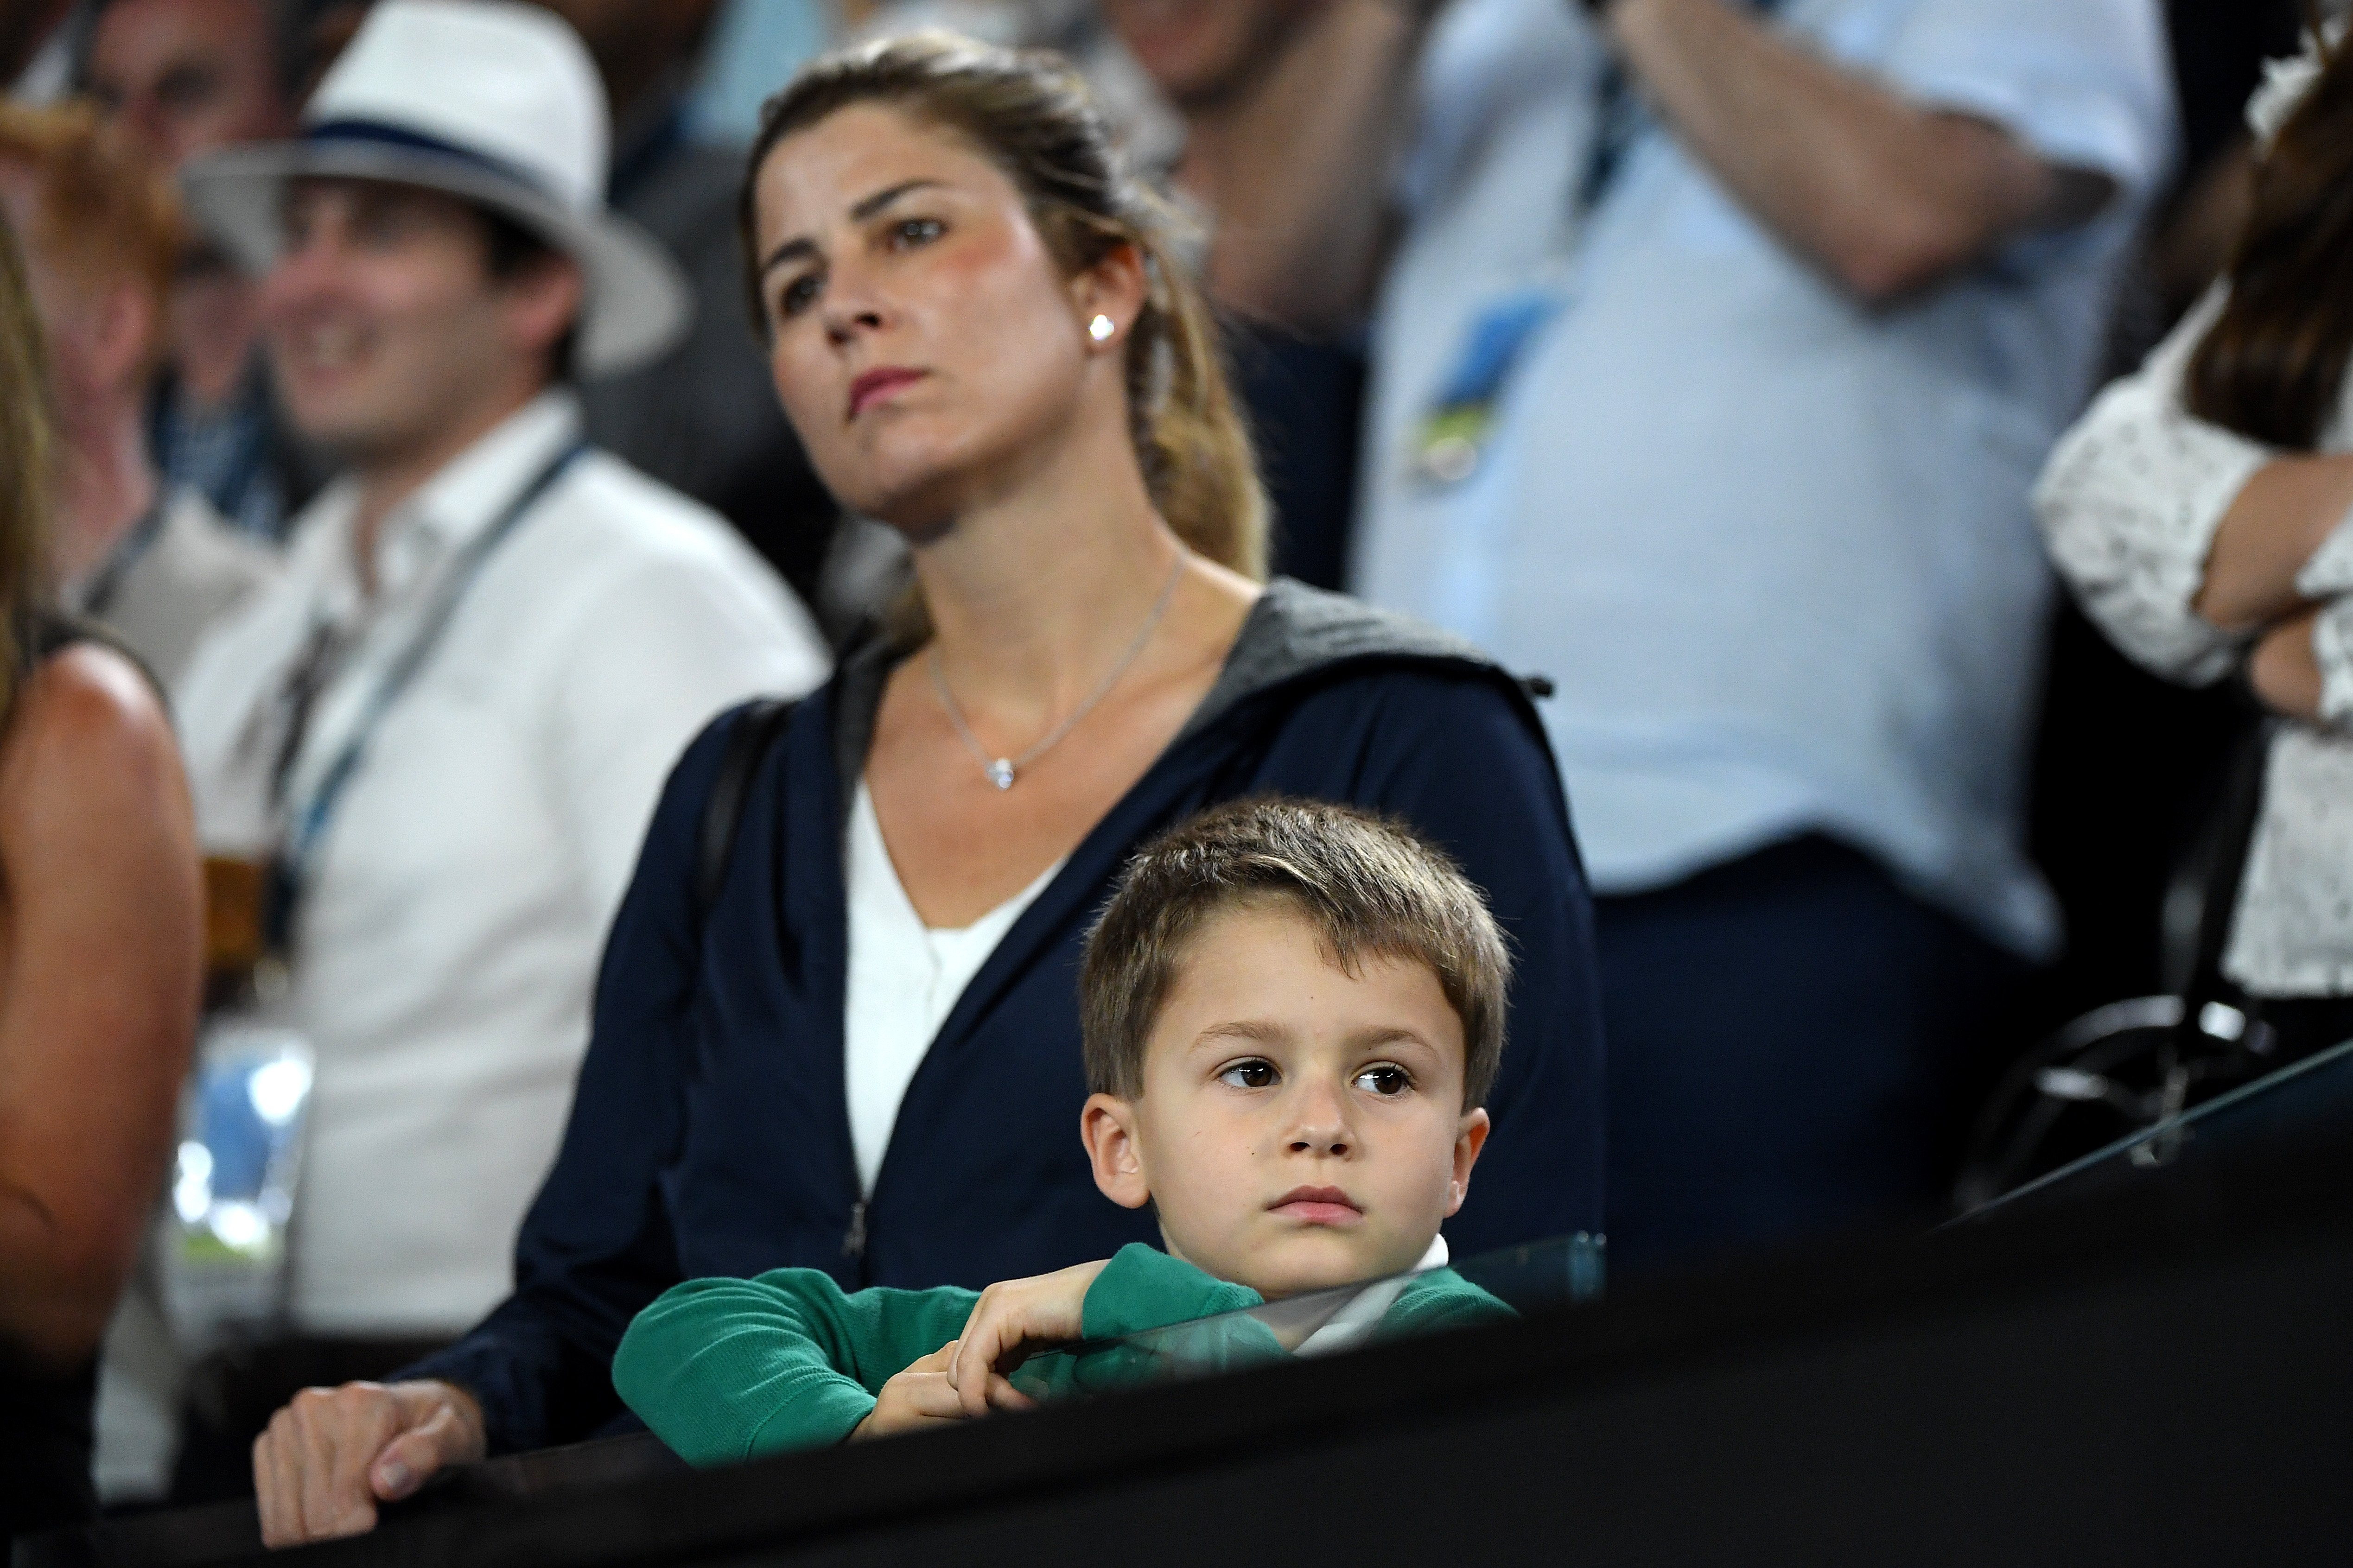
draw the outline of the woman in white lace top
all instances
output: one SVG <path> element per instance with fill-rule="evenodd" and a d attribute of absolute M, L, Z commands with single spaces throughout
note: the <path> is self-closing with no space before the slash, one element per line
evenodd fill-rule
<path fill-rule="evenodd" d="M 2211 683 L 2243 668 L 2257 697 L 2287 720 L 2274 748 L 2262 810 L 2223 967 L 2301 1048 L 2353 1035 L 2353 401 L 2346 381 L 2353 355 L 2353 48 L 2316 43 L 2299 59 L 2276 65 L 2249 110 L 2263 148 L 2254 208 L 2227 278 L 2136 374 L 2108 389 L 2058 447 L 2037 490 L 2037 508 L 2054 558 L 2088 614 L 2126 653 L 2158 673 L 2188 683 Z"/>

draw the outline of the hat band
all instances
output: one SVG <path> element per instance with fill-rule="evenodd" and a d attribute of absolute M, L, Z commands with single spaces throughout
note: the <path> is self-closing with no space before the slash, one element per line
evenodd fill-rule
<path fill-rule="evenodd" d="M 543 181 L 520 166 L 471 148 L 398 125 L 360 119 L 340 119 L 323 121 L 305 129 L 302 139 L 306 144 L 340 143 L 367 143 L 420 152 L 470 166 L 521 185 L 540 197 L 565 206 L 569 205 Z"/>

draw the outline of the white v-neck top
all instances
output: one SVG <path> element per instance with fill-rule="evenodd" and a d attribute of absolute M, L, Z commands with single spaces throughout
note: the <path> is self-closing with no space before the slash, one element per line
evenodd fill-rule
<path fill-rule="evenodd" d="M 849 917 L 845 1084 L 853 1145 L 863 1193 L 871 1195 L 905 1092 L 927 1048 L 965 990 L 1016 921 L 1063 868 L 1059 859 L 1025 889 L 964 928 L 934 929 L 924 925 L 903 889 L 881 833 L 870 789 L 861 777 L 849 818 L 845 859 Z"/>

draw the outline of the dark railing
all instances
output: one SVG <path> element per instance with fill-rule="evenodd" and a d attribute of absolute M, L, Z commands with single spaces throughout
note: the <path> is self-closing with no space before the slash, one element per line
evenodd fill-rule
<path fill-rule="evenodd" d="M 1208 1563 L 1226 1562 L 1843 1564 L 2344 1563 L 2353 1526 L 2353 1139 L 2346 1112 L 2306 1107 L 2203 1121 L 2151 1166 L 1934 1233 L 1620 1287 L 1607 1301 L 1452 1334 L 1161 1386 L 902 1439 L 691 1473 L 640 1438 L 474 1466 L 386 1519 L 376 1532 L 271 1561 L 366 1568 L 469 1563 L 507 1568 L 617 1568 L 671 1563 Z M 257 1560 L 250 1508 L 132 1520 L 20 1544 L 17 1568 L 173 1568 Z"/>

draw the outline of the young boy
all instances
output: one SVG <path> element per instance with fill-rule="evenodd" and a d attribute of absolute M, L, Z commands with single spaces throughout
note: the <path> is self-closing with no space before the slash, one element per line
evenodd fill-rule
<path fill-rule="evenodd" d="M 1448 859 L 1386 821 L 1335 805 L 1261 798 L 1222 806 L 1183 823 L 1139 853 L 1088 942 L 1081 984 L 1087 1099 L 1080 1130 L 1100 1190 L 1124 1207 L 1155 1206 L 1166 1252 L 1132 1244 L 1112 1258 L 975 1291 L 870 1289 L 847 1294 L 818 1269 L 691 1281 L 670 1290 L 634 1320 L 614 1361 L 620 1395 L 680 1455 L 699 1465 L 912 1430 L 1030 1404 L 1009 1377 L 1027 1352 L 1058 1342 L 1104 1340 L 1419 1268 L 1430 1269 L 1388 1296 L 1380 1332 L 1413 1331 L 1508 1315 L 1509 1308 L 1446 1270 L 1440 1223 L 1460 1208 L 1490 1123 L 1482 1105 L 1501 1056 L 1510 958 L 1480 894 Z M 1113 1356 L 1111 1374 L 1023 1378 L 1030 1388 L 1101 1387 L 1141 1370 L 1140 1358 Z M 1362 1337 L 1363 1300 L 1326 1330 Z"/>

